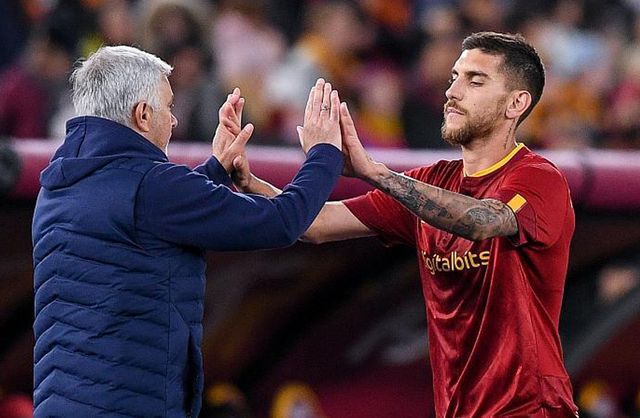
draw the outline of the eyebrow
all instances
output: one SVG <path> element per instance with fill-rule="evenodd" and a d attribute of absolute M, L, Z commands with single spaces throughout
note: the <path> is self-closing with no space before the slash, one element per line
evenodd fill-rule
<path fill-rule="evenodd" d="M 464 71 L 463 73 L 466 78 L 470 79 L 474 77 L 492 78 L 486 73 L 478 70 L 470 70 L 468 71 Z M 460 74 L 454 69 L 453 68 L 452 73 L 452 74 L 456 75 Z"/>

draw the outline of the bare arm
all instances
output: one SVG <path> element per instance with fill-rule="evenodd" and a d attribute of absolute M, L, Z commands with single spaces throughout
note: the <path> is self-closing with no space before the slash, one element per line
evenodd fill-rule
<path fill-rule="evenodd" d="M 317 244 L 376 235 L 375 233 L 354 216 L 348 208 L 341 202 L 327 202 L 306 232 L 300 237 L 300 241 Z M 268 197 L 275 197 L 283 191 L 250 173 L 246 159 L 238 159 L 234 161 L 236 170 L 232 176 L 236 186 L 241 192 L 258 194 Z"/>
<path fill-rule="evenodd" d="M 369 179 L 371 184 L 393 197 L 424 221 L 435 227 L 455 234 L 467 239 L 476 241 L 498 236 L 509 236 L 518 232 L 518 227 L 514 213 L 506 204 L 494 199 L 477 199 L 427 184 L 401 174 L 392 171 L 384 167 L 380 174 L 373 179 Z"/>
<path fill-rule="evenodd" d="M 505 203 L 492 199 L 477 199 L 430 185 L 390 170 L 385 166 L 372 160 L 360 143 L 353 122 L 345 103 L 341 107 L 341 124 L 345 153 L 349 157 L 347 167 L 349 174 L 360 178 L 394 198 L 424 221 L 435 227 L 455 234 L 467 239 L 476 241 L 498 236 L 510 236 L 518 233 L 518 226 L 514 212 Z"/>
<path fill-rule="evenodd" d="M 251 193 L 260 195 L 271 198 L 283 193 L 280 189 L 254 175 L 250 171 L 249 164 L 247 159 L 243 157 L 237 157 L 233 162 L 235 170 L 232 174 L 232 177 L 234 184 L 238 190 L 244 193 Z"/>
<path fill-rule="evenodd" d="M 375 233 L 354 216 L 348 208 L 341 202 L 327 202 L 323 207 L 319 214 L 309 228 L 301 238 L 301 241 L 317 244 L 325 242 L 336 241 L 371 236 L 375 235 Z"/>

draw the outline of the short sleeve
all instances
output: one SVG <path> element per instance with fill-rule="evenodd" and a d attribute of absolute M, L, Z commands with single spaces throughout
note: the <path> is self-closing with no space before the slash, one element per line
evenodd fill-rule
<path fill-rule="evenodd" d="M 380 238 L 387 244 L 404 244 L 415 245 L 415 240 L 417 216 L 393 198 L 379 190 L 374 190 L 364 195 L 343 201 L 347 208 L 365 225 L 377 233 Z M 407 171 L 405 175 L 418 179 L 424 179 L 431 167 L 426 167 Z"/>
<path fill-rule="evenodd" d="M 553 245 L 560 237 L 566 225 L 569 213 L 572 209 L 569 191 L 567 182 L 563 175 L 550 163 L 539 163 L 521 167 L 508 174 L 496 196 L 486 196 L 495 198 L 506 204 L 514 211 L 518 224 L 518 234 L 510 239 L 514 245 L 519 246 L 529 243 L 541 245 L 545 247 Z"/>

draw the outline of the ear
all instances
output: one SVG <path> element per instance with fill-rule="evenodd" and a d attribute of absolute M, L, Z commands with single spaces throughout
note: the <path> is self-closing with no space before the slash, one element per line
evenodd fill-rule
<path fill-rule="evenodd" d="M 153 110 L 149 104 L 143 101 L 138 103 L 134 106 L 133 113 L 133 125 L 139 132 L 146 133 L 151 130 L 151 119 L 153 112 Z"/>
<path fill-rule="evenodd" d="M 518 90 L 511 93 L 508 100 L 505 115 L 508 119 L 514 119 L 516 120 L 530 107 L 532 99 L 530 93 L 525 90 Z"/>

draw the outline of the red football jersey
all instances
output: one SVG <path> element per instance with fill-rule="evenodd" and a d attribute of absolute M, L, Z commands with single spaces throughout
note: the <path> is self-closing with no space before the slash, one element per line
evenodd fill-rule
<path fill-rule="evenodd" d="M 558 328 L 564 285 L 568 266 L 569 248 L 575 225 L 574 213 L 566 180 L 553 164 L 520 144 L 509 155 L 491 167 L 471 176 L 464 176 L 462 161 L 441 161 L 431 166 L 407 171 L 407 175 L 429 184 L 479 199 L 492 198 L 508 204 L 516 214 L 519 230 L 517 235 L 474 242 L 435 228 L 422 221 L 394 199 L 377 190 L 344 202 L 351 212 L 387 242 L 401 242 L 416 245 L 426 307 L 436 411 L 437 417 L 570 417 L 578 414 L 572 398 L 572 387 L 564 367 Z"/>

